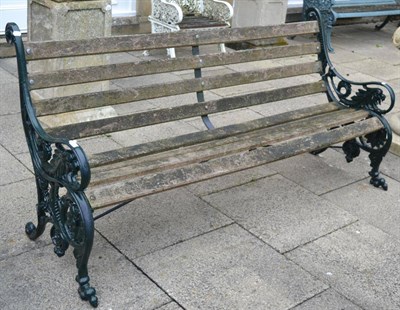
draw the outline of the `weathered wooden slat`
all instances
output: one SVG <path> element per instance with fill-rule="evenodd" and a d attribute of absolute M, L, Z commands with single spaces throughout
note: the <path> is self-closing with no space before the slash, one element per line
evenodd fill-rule
<path fill-rule="evenodd" d="M 148 61 L 114 64 L 73 69 L 68 69 L 45 73 L 31 74 L 28 78 L 34 82 L 31 86 L 31 90 L 44 88 L 77 84 L 139 76 L 160 73 L 170 72 L 189 69 L 203 68 L 263 60 L 278 58 L 304 55 L 317 53 L 319 49 L 319 43 L 315 42 L 298 45 L 280 46 L 276 47 L 252 49 L 226 53 L 222 54 L 220 53 L 196 56 L 181 57 L 178 59 L 157 59 Z"/>
<path fill-rule="evenodd" d="M 328 129 L 364 119 L 370 114 L 366 111 L 355 111 L 341 110 L 332 113 L 311 117 L 297 121 L 263 129 L 249 133 L 232 136 L 228 138 L 220 140 L 216 140 L 206 143 L 185 148 L 181 148 L 167 152 L 152 155 L 107 166 L 103 166 L 92 170 L 92 179 L 91 183 L 94 187 L 99 184 L 113 182 L 129 177 L 159 172 L 167 169 L 178 168 L 190 164 L 202 162 L 240 152 L 257 148 L 276 144 L 282 141 L 310 134 L 323 128 Z"/>
<path fill-rule="evenodd" d="M 120 202 L 145 196 L 170 189 L 250 168 L 288 157 L 322 148 L 337 143 L 352 139 L 364 134 L 370 133 L 380 129 L 382 125 L 378 119 L 373 118 L 364 121 L 328 131 L 324 130 L 320 131 L 315 131 L 313 135 L 299 137 L 274 145 L 249 151 L 239 153 L 197 164 L 190 165 L 176 169 L 167 170 L 162 173 L 152 174 L 95 187 L 89 187 L 86 192 L 93 207 L 98 208 L 108 206 Z"/>
<path fill-rule="evenodd" d="M 174 32 L 169 33 L 140 35 L 118 36 L 80 40 L 37 42 L 28 42 L 25 47 L 31 51 L 27 56 L 28 60 L 53 58 L 95 54 L 157 49 L 162 48 L 212 44 L 264 39 L 277 37 L 292 36 L 319 32 L 317 21 L 258 27 L 236 28 L 228 28 L 207 30 Z"/>
<path fill-rule="evenodd" d="M 340 107 L 332 103 L 327 103 L 311 107 L 300 109 L 250 121 L 226 126 L 212 130 L 197 132 L 160 140 L 148 143 L 140 144 L 115 150 L 94 154 L 89 157 L 89 161 L 92 168 L 127 160 L 137 157 L 146 156 L 161 152 L 165 152 L 175 148 L 180 148 L 196 144 L 204 143 L 210 141 L 229 137 L 263 128 L 297 120 L 314 115 L 318 115 L 338 110 Z"/>
<path fill-rule="evenodd" d="M 263 70 L 256 70 L 244 72 L 238 72 L 222 75 L 185 80 L 169 83 L 148 85 L 131 89 L 113 90 L 72 96 L 47 99 L 35 102 L 36 112 L 38 116 L 48 115 L 93 108 L 136 101 L 189 93 L 252 83 L 319 72 L 322 65 L 318 62 L 310 62 L 308 63 L 298 64 L 281 67 L 270 68 Z"/>
<path fill-rule="evenodd" d="M 366 12 L 370 12 L 389 11 L 397 11 L 398 15 L 400 11 L 400 4 L 390 4 L 368 5 L 345 5 L 339 4 L 340 6 L 335 7 L 334 5 L 332 9 L 336 12 L 341 13 L 349 13 Z"/>
<path fill-rule="evenodd" d="M 136 128 L 199 116 L 247 107 L 273 101 L 277 101 L 285 99 L 319 92 L 323 88 L 321 83 L 310 84 L 303 89 L 303 85 L 274 90 L 253 94 L 216 100 L 203 103 L 190 104 L 171 108 L 167 108 L 132 114 L 113 117 L 56 127 L 49 129 L 48 132 L 54 136 L 65 137 L 72 139 L 104 134 Z"/>

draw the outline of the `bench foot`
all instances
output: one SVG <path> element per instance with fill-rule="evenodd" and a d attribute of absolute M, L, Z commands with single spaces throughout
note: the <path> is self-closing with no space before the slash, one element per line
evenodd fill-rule
<path fill-rule="evenodd" d="M 391 19 L 390 15 L 389 17 L 388 15 L 383 22 L 379 25 L 375 25 L 375 29 L 378 30 L 380 30 L 386 26 L 387 24 Z"/>

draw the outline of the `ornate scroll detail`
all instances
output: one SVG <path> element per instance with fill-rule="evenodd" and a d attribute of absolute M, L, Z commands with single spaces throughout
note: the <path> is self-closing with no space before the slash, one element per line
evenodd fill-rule
<path fill-rule="evenodd" d="M 163 23 L 173 25 L 177 24 L 181 22 L 183 18 L 183 14 L 182 10 L 179 6 L 174 0 L 170 1 L 162 0 L 152 0 L 152 14 L 151 18 L 159 21 Z"/>
<path fill-rule="evenodd" d="M 336 69 L 329 58 L 328 49 L 326 38 L 326 28 L 321 24 L 323 19 L 320 12 L 316 8 L 312 8 L 307 11 L 307 20 L 318 19 L 320 27 L 320 32 L 319 39 L 321 42 L 321 51 L 319 55 L 319 58 L 322 63 L 322 71 L 321 75 L 326 85 L 329 99 L 343 106 L 359 109 L 363 109 L 374 112 L 378 114 L 384 114 L 389 112 L 393 109 L 395 101 L 395 95 L 393 89 L 387 84 L 383 82 L 378 82 L 374 81 L 370 82 L 355 82 L 347 79 L 340 74 Z M 389 102 L 386 101 L 390 98 Z"/>
<path fill-rule="evenodd" d="M 304 0 L 303 5 L 303 16 L 306 21 L 309 18 L 308 13 L 313 8 L 317 9 L 320 13 L 321 19 L 320 17 L 320 22 L 326 32 L 326 42 L 329 51 L 333 52 L 334 50 L 331 45 L 331 35 L 333 26 L 336 22 L 336 18 L 332 10 L 333 0 L 320 0 L 322 1 L 314 0 Z"/>
<path fill-rule="evenodd" d="M 371 163 L 370 165 L 372 169 L 369 173 L 370 177 L 371 177 L 370 182 L 374 187 L 381 187 L 385 190 L 387 190 L 388 186 L 385 179 L 380 176 L 379 167 L 384 157 L 389 150 L 392 139 L 392 132 L 388 123 L 381 115 L 371 112 L 373 116 L 377 117 L 382 123 L 384 127 L 380 130 L 352 140 L 347 141 L 343 144 L 342 148 L 346 156 L 347 162 L 351 162 L 355 157 L 359 156 L 361 149 L 370 153 L 369 156 Z"/>
<path fill-rule="evenodd" d="M 203 15 L 215 20 L 221 21 L 227 23 L 227 25 L 230 25 L 229 22 L 233 15 L 233 8 L 228 2 L 216 0 L 204 0 L 204 8 Z"/>
<path fill-rule="evenodd" d="M 201 1 L 197 0 L 173 0 L 170 2 L 174 2 L 176 3 L 181 7 L 184 14 L 184 15 L 188 15 L 199 14 L 202 12 L 202 6 Z"/>
<path fill-rule="evenodd" d="M 93 242 L 94 232 L 92 209 L 83 191 L 88 185 L 90 181 L 90 168 L 85 154 L 75 141 L 51 137 L 44 131 L 37 118 L 31 101 L 23 42 L 17 24 L 9 23 L 6 27 L 6 34 L 7 42 L 15 44 L 19 76 L 21 111 L 22 121 L 35 173 L 38 197 L 37 211 L 38 223 L 36 227 L 31 221 L 25 225 L 25 232 L 32 241 L 38 238 L 44 231 L 47 223 L 52 223 L 50 234 L 54 245 L 55 254 L 62 257 L 69 246 L 73 246 L 78 270 L 77 280 L 80 284 L 79 291 L 81 298 L 90 302 L 92 306 L 97 306 L 97 299 L 95 290 L 90 287 L 87 266 Z"/>

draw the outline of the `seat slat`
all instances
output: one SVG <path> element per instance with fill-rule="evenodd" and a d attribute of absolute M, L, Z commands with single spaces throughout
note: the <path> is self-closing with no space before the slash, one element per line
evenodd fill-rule
<path fill-rule="evenodd" d="M 36 112 L 38 116 L 48 115 L 112 105 L 150 99 L 183 94 L 220 88 L 253 83 L 295 76 L 316 73 L 321 70 L 321 66 L 320 62 L 310 62 L 306 63 L 270 68 L 263 70 L 256 70 L 244 72 L 239 72 L 195 79 L 191 79 L 168 83 L 148 85 L 130 89 L 116 90 L 54 98 L 42 100 L 35 102 Z M 78 135 L 77 137 L 83 137 Z"/>
<path fill-rule="evenodd" d="M 157 59 L 149 61 L 114 64 L 72 69 L 60 70 L 52 72 L 33 74 L 29 75 L 29 79 L 35 82 L 31 86 L 31 90 L 53 87 L 115 79 L 161 73 L 198 68 L 203 68 L 256 61 L 277 58 L 298 56 L 318 53 L 319 43 L 314 42 L 298 45 L 293 45 L 268 48 L 258 48 L 250 50 L 245 50 L 220 54 L 222 53 L 197 56 L 189 56 L 171 59 Z"/>
<path fill-rule="evenodd" d="M 147 50 L 174 47 L 192 46 L 199 45 L 236 42 L 298 35 L 316 33 L 319 31 L 317 21 L 279 25 L 241 28 L 227 28 L 193 31 L 187 31 L 166 33 L 139 35 L 120 36 L 79 40 L 58 41 L 36 42 L 28 42 L 26 47 L 31 51 L 27 56 L 27 60 L 40 59 L 44 59 L 85 55 L 133 51 L 138 50 Z"/>
<path fill-rule="evenodd" d="M 339 110 L 337 104 L 329 103 L 311 107 L 300 109 L 246 122 L 230 125 L 212 130 L 192 133 L 176 137 L 169 138 L 147 143 L 132 146 L 106 152 L 90 155 L 89 160 L 91 167 L 98 167 L 126 160 L 137 157 L 145 156 L 157 153 L 168 151 L 175 148 L 184 147 L 195 144 L 204 143 L 213 140 L 222 139 L 242 133 L 248 132 L 263 128 L 301 119 L 313 115 L 317 115 Z"/>
<path fill-rule="evenodd" d="M 325 90 L 324 85 L 321 81 L 315 83 L 284 88 L 234 97 L 215 100 L 202 103 L 197 103 L 174 107 L 161 109 L 138 113 L 107 118 L 55 127 L 48 130 L 49 133 L 55 136 L 63 136 L 72 139 L 104 134 L 168 122 L 199 116 L 248 107 L 256 105 L 310 94 L 314 94 Z"/>
<path fill-rule="evenodd" d="M 315 116 L 300 120 L 243 134 L 236 135 L 225 139 L 221 139 L 185 148 L 181 148 L 167 152 L 152 155 L 107 166 L 103 166 L 92 170 L 92 179 L 91 183 L 94 187 L 99 184 L 113 182 L 129 177 L 162 172 L 163 170 L 181 167 L 190 164 L 202 162 L 236 153 L 261 147 L 276 144 L 282 141 L 291 139 L 309 134 L 321 129 L 329 130 L 331 127 L 335 127 L 365 119 L 370 114 L 366 111 L 355 111 L 341 110 L 332 113 Z"/>
<path fill-rule="evenodd" d="M 379 130 L 383 126 L 377 118 L 371 118 L 362 122 L 356 123 L 329 131 L 324 130 L 320 131 L 315 131 L 312 135 L 299 137 L 271 146 L 243 152 L 216 159 L 201 163 L 198 163 L 175 169 L 166 170 L 162 173 L 147 175 L 111 183 L 99 186 L 89 187 L 86 192 L 93 207 L 98 208 L 141 197 L 219 176 L 243 170 L 295 155 L 319 149 L 337 143 L 352 139 L 364 134 L 370 133 Z"/>

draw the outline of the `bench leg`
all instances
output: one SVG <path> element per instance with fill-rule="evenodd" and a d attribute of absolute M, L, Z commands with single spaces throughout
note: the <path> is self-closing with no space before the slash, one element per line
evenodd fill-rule
<path fill-rule="evenodd" d="M 44 231 L 47 223 L 53 223 L 50 234 L 54 247 L 54 252 L 59 257 L 63 257 L 70 245 L 74 248 L 73 252 L 76 262 L 78 273 L 76 280 L 79 284 L 78 293 L 82 300 L 88 301 L 93 307 L 97 307 L 98 303 L 95 289 L 90 286 L 87 266 L 93 243 L 94 233 L 94 224 L 91 207 L 84 193 L 80 192 L 67 191 L 63 196 L 59 197 L 60 187 L 58 184 L 47 181 L 37 176 L 37 181 L 39 201 L 37 207 L 38 225 L 36 226 L 31 222 L 27 223 L 25 229 L 28 236 L 31 240 L 37 239 Z"/>
<path fill-rule="evenodd" d="M 380 30 L 387 25 L 387 24 L 391 19 L 390 15 L 389 17 L 388 15 L 383 22 L 379 25 L 375 25 L 375 29 L 378 30 Z"/>
<path fill-rule="evenodd" d="M 46 213 L 48 200 L 48 182 L 40 177 L 36 177 L 36 181 L 38 197 L 38 203 L 36 207 L 38 223 L 36 227 L 32 222 L 28 222 L 25 226 L 25 232 L 30 240 L 35 240 L 41 236 L 45 230 L 46 224 L 50 221 L 50 217 L 48 217 Z"/>
<path fill-rule="evenodd" d="M 379 167 L 384 157 L 389 150 L 391 143 L 392 135 L 390 127 L 386 127 L 380 130 L 381 131 L 374 132 L 358 139 L 360 141 L 352 140 L 348 141 L 344 143 L 342 148 L 346 156 L 347 162 L 351 162 L 355 157 L 359 156 L 360 152 L 360 148 L 370 153 L 369 158 L 371 162 L 370 166 L 372 168 L 369 174 L 371 178 L 369 183 L 378 188 L 380 187 L 385 190 L 387 190 L 388 186 L 385 179 L 382 177 L 380 175 Z M 384 125 L 386 122 L 384 120 Z"/>

